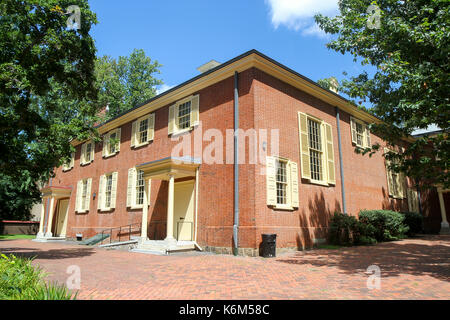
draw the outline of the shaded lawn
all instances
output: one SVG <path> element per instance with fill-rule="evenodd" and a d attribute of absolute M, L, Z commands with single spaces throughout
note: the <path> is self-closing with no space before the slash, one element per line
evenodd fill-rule
<path fill-rule="evenodd" d="M 0 235 L 0 240 L 8 240 L 25 239 L 32 239 L 36 237 L 35 235 L 26 235 L 20 234 L 22 235 Z"/>

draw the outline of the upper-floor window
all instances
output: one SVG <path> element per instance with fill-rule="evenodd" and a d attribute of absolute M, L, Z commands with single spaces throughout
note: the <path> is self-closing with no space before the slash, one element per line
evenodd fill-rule
<path fill-rule="evenodd" d="M 154 130 L 155 114 L 153 113 L 148 115 L 147 115 L 138 119 L 132 123 L 131 147 L 139 147 L 147 144 L 154 139 Z"/>
<path fill-rule="evenodd" d="M 64 163 L 63 164 L 62 169 L 63 171 L 67 171 L 73 168 L 74 167 L 75 153 L 71 153 L 71 157 L 70 160 Z"/>
<path fill-rule="evenodd" d="M 91 188 L 92 182 L 92 178 L 89 178 L 78 181 L 76 198 L 75 211 L 79 213 L 83 213 L 89 211 L 90 201 Z"/>
<path fill-rule="evenodd" d="M 178 120 L 178 125 L 179 129 L 185 129 L 191 127 L 190 122 L 191 104 L 191 100 L 179 105 L 178 112 L 178 116 L 177 114 Z"/>
<path fill-rule="evenodd" d="M 121 133 L 121 128 L 117 128 L 103 135 L 103 143 L 102 156 L 105 157 L 109 157 L 114 155 L 118 152 L 120 151 Z"/>
<path fill-rule="evenodd" d="M 317 121 L 308 118 L 308 135 L 309 147 L 310 159 L 311 179 L 319 181 L 323 181 L 323 156 L 322 143 L 321 124 Z"/>
<path fill-rule="evenodd" d="M 301 163 L 301 174 L 302 178 L 308 180 L 312 183 L 326 185 L 335 184 L 335 173 L 334 152 L 333 135 L 331 125 L 322 120 L 302 112 L 298 112 L 299 126 L 300 149 Z"/>
<path fill-rule="evenodd" d="M 169 113 L 168 134 L 175 134 L 187 131 L 192 129 L 199 124 L 199 95 L 193 95 L 178 101 L 173 105 L 169 107 Z"/>
<path fill-rule="evenodd" d="M 361 148 L 366 148 L 371 147 L 371 143 L 369 126 L 367 124 L 360 120 L 353 117 L 350 117 L 350 125 L 351 129 L 352 143 Z"/>
<path fill-rule="evenodd" d="M 91 140 L 82 145 L 81 150 L 81 154 L 80 163 L 81 165 L 85 165 L 91 163 L 94 159 L 94 142 Z"/>
<path fill-rule="evenodd" d="M 385 159 L 387 179 L 388 190 L 389 196 L 395 198 L 402 199 L 407 197 L 405 184 L 406 182 L 405 175 L 401 172 L 395 172 L 391 167 L 391 160 Z M 385 154 L 392 151 L 386 148 L 384 148 Z"/>

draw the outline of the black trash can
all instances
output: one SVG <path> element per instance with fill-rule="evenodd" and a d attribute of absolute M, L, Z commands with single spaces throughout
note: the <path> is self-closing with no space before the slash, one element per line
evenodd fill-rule
<path fill-rule="evenodd" d="M 276 234 L 262 234 L 262 257 L 275 257 L 276 255 Z"/>

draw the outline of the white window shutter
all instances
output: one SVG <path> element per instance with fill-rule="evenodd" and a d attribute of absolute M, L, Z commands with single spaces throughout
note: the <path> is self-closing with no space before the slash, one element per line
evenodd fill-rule
<path fill-rule="evenodd" d="M 73 168 L 74 166 L 75 157 L 75 153 L 73 153 L 75 152 L 71 153 L 70 168 Z"/>
<path fill-rule="evenodd" d="M 109 137 L 109 133 L 108 133 L 104 135 L 103 138 L 102 155 L 102 157 L 105 157 L 107 154 L 108 143 Z"/>
<path fill-rule="evenodd" d="M 95 149 L 95 144 L 92 140 L 91 142 L 91 157 L 90 162 L 93 162 L 94 161 Z"/>
<path fill-rule="evenodd" d="M 308 134 L 308 130 L 307 117 L 305 113 L 300 112 L 298 113 L 299 129 L 300 148 L 301 166 L 301 170 L 302 178 L 306 179 L 310 179 L 311 177 L 310 160 L 309 147 Z"/>
<path fill-rule="evenodd" d="M 191 120 L 190 126 L 193 127 L 198 125 L 199 123 L 199 96 L 198 94 L 194 96 L 193 97 L 191 101 L 191 109 L 190 122 Z"/>
<path fill-rule="evenodd" d="M 296 162 L 291 161 L 289 162 L 291 177 L 291 206 L 297 208 L 299 207 L 299 192 L 298 171 L 298 167 Z"/>
<path fill-rule="evenodd" d="M 168 127 L 168 133 L 169 135 L 174 133 L 177 131 L 176 128 L 176 122 L 175 118 L 177 118 L 175 112 L 176 114 L 176 105 L 171 105 L 169 108 Z"/>
<path fill-rule="evenodd" d="M 132 122 L 132 126 L 131 139 L 131 147 L 134 147 L 136 144 L 136 133 L 137 121 L 133 121 L 135 122 Z"/>
<path fill-rule="evenodd" d="M 85 203 L 83 207 L 83 210 L 86 211 L 86 210 L 89 211 L 90 207 L 91 188 L 92 184 L 92 178 L 89 178 L 87 182 L 87 189 Z"/>
<path fill-rule="evenodd" d="M 154 138 L 154 132 L 155 118 L 155 114 L 153 113 L 154 114 L 150 114 L 148 118 L 147 138 L 147 141 L 152 141 Z"/>
<path fill-rule="evenodd" d="M 99 179 L 99 183 L 98 200 L 98 210 L 102 210 L 103 208 L 104 199 L 104 195 L 105 175 L 101 175 Z"/>
<path fill-rule="evenodd" d="M 80 207 L 82 196 L 82 180 L 79 180 L 77 183 L 77 189 L 75 205 L 75 211 L 78 212 L 80 211 Z"/>
<path fill-rule="evenodd" d="M 267 199 L 267 205 L 271 206 L 275 206 L 277 204 L 276 183 L 276 159 L 273 157 L 268 156 L 267 158 L 266 156 L 266 177 Z"/>
<path fill-rule="evenodd" d="M 389 170 L 390 162 L 388 159 L 385 159 L 385 163 L 387 179 L 388 192 L 389 196 L 394 196 L 393 185 L 392 177 L 392 173 L 390 169 Z M 389 152 L 389 150 L 390 149 L 384 148 L 384 152 L 385 154 Z"/>
<path fill-rule="evenodd" d="M 366 147 L 370 148 L 372 145 L 371 146 L 370 130 L 368 125 L 365 125 L 365 135 L 366 141 L 365 139 Z"/>
<path fill-rule="evenodd" d="M 334 150 L 333 139 L 332 128 L 330 124 L 326 123 L 324 123 L 325 129 L 325 139 L 326 143 L 325 147 L 326 153 L 326 159 L 328 178 L 328 183 L 333 184 L 337 183 L 336 182 L 335 171 Z"/>
<path fill-rule="evenodd" d="M 127 194 L 127 207 L 131 207 L 135 205 L 135 197 L 132 195 L 136 193 L 132 191 L 136 188 L 135 178 L 136 174 L 136 169 L 134 168 L 130 168 L 128 171 L 128 175 Z"/>
<path fill-rule="evenodd" d="M 121 128 L 118 128 L 116 131 L 116 137 L 117 141 L 116 148 L 116 152 L 120 151 L 121 139 Z"/>
<path fill-rule="evenodd" d="M 351 134 L 352 139 L 352 143 L 357 144 L 357 135 L 356 126 L 356 122 L 353 117 L 350 117 Z"/>
<path fill-rule="evenodd" d="M 86 148 L 86 143 L 84 143 L 81 147 L 81 153 L 80 162 L 81 164 L 85 164 L 85 160 Z"/>
<path fill-rule="evenodd" d="M 114 172 L 112 175 L 112 180 L 111 197 L 111 208 L 115 208 L 116 204 L 117 188 L 118 172 Z"/>

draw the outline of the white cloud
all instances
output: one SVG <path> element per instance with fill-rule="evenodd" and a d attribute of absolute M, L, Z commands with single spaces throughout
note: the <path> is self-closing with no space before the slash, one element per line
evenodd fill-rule
<path fill-rule="evenodd" d="M 158 88 L 157 87 L 156 92 L 158 95 L 174 87 L 175 86 L 164 84 L 162 85 Z"/>
<path fill-rule="evenodd" d="M 325 33 L 315 24 L 314 17 L 315 14 L 320 13 L 327 15 L 335 15 L 338 11 L 338 0 L 266 0 L 270 7 L 271 19 L 275 28 L 277 28 L 281 25 L 284 25 L 289 28 L 297 31 L 301 29 L 303 35 L 314 35 L 324 37 Z"/>

